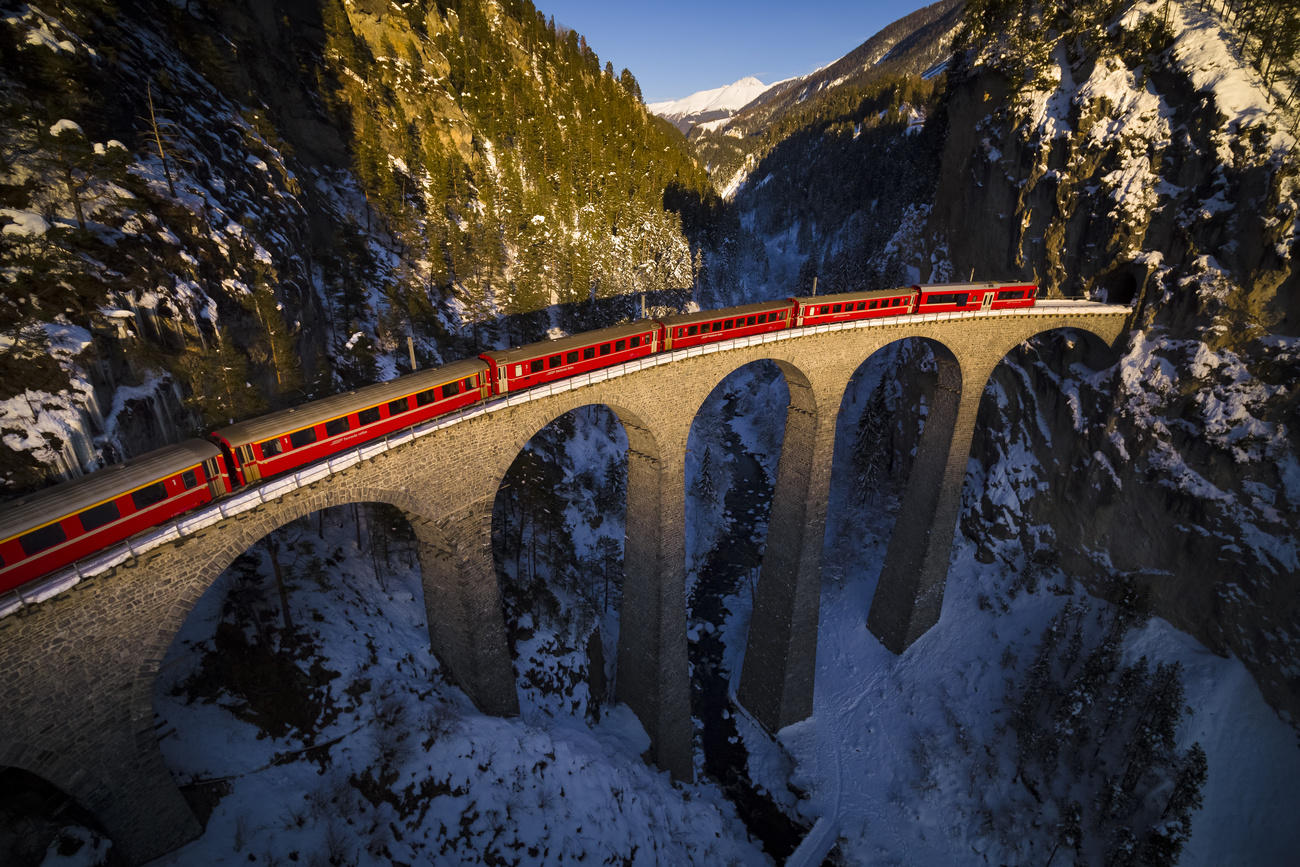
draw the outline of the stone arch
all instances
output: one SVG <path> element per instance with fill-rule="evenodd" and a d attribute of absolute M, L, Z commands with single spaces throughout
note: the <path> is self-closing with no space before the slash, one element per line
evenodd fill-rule
<path fill-rule="evenodd" d="M 174 600 L 144 642 L 145 652 L 132 678 L 127 710 L 138 764 L 149 766 L 154 781 L 171 781 L 153 726 L 153 689 L 164 655 L 199 598 L 234 560 L 268 534 L 300 518 L 327 508 L 365 502 L 381 502 L 398 508 L 411 524 L 418 540 L 426 609 L 432 649 L 451 677 L 483 711 L 505 715 L 518 711 L 512 681 L 506 681 L 509 689 L 501 689 L 500 663 L 504 657 L 504 637 L 495 585 L 461 573 L 465 564 L 462 520 L 454 516 L 437 520 L 426 517 L 416 496 L 411 491 L 365 485 L 317 484 L 287 494 L 207 532 L 228 534 L 209 557 L 188 569 L 184 586 L 173 593 Z M 184 541 L 145 555 L 134 568 L 158 579 L 185 561 L 190 546 Z M 169 845 L 174 846 L 198 832 L 191 816 L 185 834 Z M 470 538 L 485 531 L 480 523 L 470 521 Z M 173 782 L 168 800 L 184 805 Z"/>
<path fill-rule="evenodd" d="M 579 618 L 594 629 L 585 639 L 589 663 L 586 682 L 590 689 L 588 711 L 596 709 L 610 697 L 604 678 L 607 660 L 615 666 L 615 686 L 618 672 L 617 647 L 609 644 L 619 636 L 625 553 L 631 544 L 626 519 L 638 509 L 653 505 L 636 496 L 607 505 L 624 513 L 603 527 L 602 537 L 614 526 L 624 529 L 616 538 L 618 551 L 616 559 L 606 552 L 606 574 L 613 592 L 607 616 L 602 615 L 599 604 L 585 596 L 583 582 L 590 579 L 588 560 L 575 561 L 571 572 L 565 565 L 572 563 L 566 555 L 541 560 L 551 568 L 534 571 L 527 566 L 529 541 L 552 535 L 538 526 L 543 520 L 534 509 L 514 510 L 520 504 L 510 495 L 521 490 L 549 489 L 548 480 L 561 483 L 554 460 L 565 463 L 564 437 L 557 437 L 559 427 L 573 424 L 575 433 L 603 429 L 611 432 L 610 450 L 627 463 L 622 469 L 624 483 L 633 469 L 633 442 L 640 446 L 640 454 L 658 455 L 658 445 L 644 424 L 624 422 L 625 418 L 641 420 L 625 407 L 616 409 L 588 392 L 588 400 L 557 413 L 554 409 L 527 418 L 518 429 L 529 434 L 523 444 L 509 450 L 510 465 L 497 483 L 492 512 L 493 562 L 505 605 L 533 599 L 526 589 L 534 578 L 544 574 L 549 592 L 560 593 L 559 585 L 566 585 L 576 607 L 565 616 Z M 583 490 L 570 490 L 574 497 L 562 502 L 565 509 L 582 500 Z M 543 475 L 534 477 L 522 464 L 530 453 L 537 459 L 530 468 Z M 543 446 L 548 443 L 562 447 L 555 454 Z M 527 607 L 511 612 L 512 616 L 529 612 Z M 598 433 L 594 438 L 604 443 L 604 436 Z M 579 672 L 569 669 L 576 682 Z M 548 514 L 558 517 L 553 510 L 543 509 Z M 513 656 L 522 649 L 516 644 Z M 567 585 L 574 578 L 579 585 Z M 595 624 L 585 622 L 589 615 Z"/>
<path fill-rule="evenodd" d="M 742 363 L 723 366 L 719 365 L 709 379 L 692 387 L 692 392 L 698 395 L 693 406 L 688 404 L 686 413 L 693 424 L 704 404 L 728 378 L 744 368 L 766 362 L 776 365 L 790 391 L 790 403 L 800 411 L 815 414 L 816 406 L 810 375 L 800 366 L 788 358 L 775 354 L 747 358 Z M 796 351 L 789 355 L 798 355 Z"/>
<path fill-rule="evenodd" d="M 0 769 L 11 768 L 27 773 L 61 792 L 108 827 L 112 822 L 113 790 L 106 781 L 84 766 L 76 766 L 65 756 L 50 750 L 42 750 L 24 741 L 8 741 L 0 745 Z"/>
<path fill-rule="evenodd" d="M 79 757 L 60 749 L 42 749 L 28 742 L 14 740 L 0 744 L 0 767 L 17 769 L 58 790 L 94 820 L 113 842 L 115 851 L 129 863 L 146 860 L 178 846 L 198 833 L 198 826 L 174 784 L 166 791 L 132 789 L 131 784 L 143 779 L 147 784 L 170 779 L 155 748 L 156 762 L 145 760 L 146 767 L 133 766 L 129 769 L 137 779 L 126 781 L 116 776 L 105 776 L 78 761 Z M 146 802 L 147 815 L 142 814 L 141 801 Z"/>
<path fill-rule="evenodd" d="M 1061 378 L 1071 379 L 1070 369 L 1079 363 L 1095 373 L 1113 368 L 1121 355 L 1103 336 L 1087 328 L 1066 324 L 1031 331 L 992 363 L 984 380 L 968 456 L 977 466 L 990 467 L 1005 459 L 1002 444 L 1013 440 L 1033 454 L 1039 467 L 1036 477 L 1041 485 L 1052 486 L 1048 497 L 1056 504 L 1049 519 L 1040 514 L 1037 520 L 1029 518 L 1034 497 L 1025 497 L 1022 506 L 1027 524 L 1052 522 L 1059 541 L 1049 547 L 1036 544 L 1032 532 L 1004 533 L 1002 540 L 987 537 L 980 547 L 980 559 L 999 558 L 1031 575 L 1079 546 L 1066 541 L 1084 525 L 1091 526 L 1116 491 L 1114 473 L 1106 459 L 1090 459 L 1099 450 L 1105 455 L 1110 448 L 1104 425 L 1079 427 L 1078 420 L 1099 412 L 1104 416 L 1113 405 L 1115 376 L 1105 375 L 1098 379 L 1084 375 L 1070 388 L 1060 388 Z M 980 489 L 968 479 L 963 481 L 964 499 L 981 507 L 968 516 L 968 531 L 986 521 L 995 507 L 979 495 Z M 1042 422 L 1051 430 L 1073 434 L 1046 440 L 1039 433 Z M 1075 511 L 1075 504 L 1093 503 L 1087 513 Z M 1014 519 L 1002 526 L 1019 527 Z M 1065 517 L 1075 513 L 1075 522 Z M 1017 425 L 1015 419 L 1029 419 Z"/>
<path fill-rule="evenodd" d="M 775 353 L 720 367 L 699 390 L 704 395 L 690 415 L 692 430 L 704 405 L 734 373 L 756 364 L 773 363 L 783 379 L 788 395 L 784 430 L 755 599 L 736 697 L 768 730 L 775 731 L 812 713 L 812 678 L 815 665 L 819 561 L 820 551 L 810 552 L 805 542 L 812 535 L 820 536 L 825 512 L 816 478 L 825 460 L 824 450 L 817 447 L 824 437 L 826 416 L 812 376 L 788 357 Z"/>
<path fill-rule="evenodd" d="M 219 576 L 241 555 L 268 534 L 300 518 L 326 508 L 364 502 L 384 502 L 400 510 L 414 526 L 424 520 L 417 500 L 409 491 L 378 488 L 362 485 L 339 485 L 326 482 L 293 491 L 246 513 L 233 517 L 218 527 L 202 531 L 193 538 L 219 533 L 224 537 L 219 547 L 210 546 L 211 554 L 185 571 L 185 585 L 172 593 L 173 601 L 159 621 L 151 624 L 150 638 L 143 643 L 143 654 L 132 681 L 131 698 L 131 717 L 142 724 L 137 730 L 137 741 L 153 742 L 156 750 L 156 738 L 152 729 L 152 694 L 159 667 L 168 649 L 199 599 Z M 132 568 L 147 574 L 176 569 L 191 547 L 187 539 L 168 547 L 146 553 Z"/>
<path fill-rule="evenodd" d="M 679 779 L 688 780 L 692 777 L 682 564 L 672 564 L 664 553 L 674 547 L 665 534 L 681 511 L 682 456 L 664 442 L 659 418 L 623 399 L 606 400 L 609 391 L 580 389 L 549 401 L 523 404 L 515 409 L 518 420 L 510 447 L 499 450 L 491 474 L 499 490 L 512 463 L 528 442 L 549 424 L 575 409 L 596 404 L 613 412 L 628 438 L 627 500 L 622 611 L 636 611 L 637 617 L 621 618 L 617 655 L 616 699 L 630 705 L 650 735 L 655 762 Z"/>
<path fill-rule="evenodd" d="M 949 423 L 962 394 L 963 374 L 961 361 L 947 343 L 931 335 L 914 334 L 900 336 L 873 349 L 854 369 L 845 382 L 843 390 L 836 396 L 835 411 L 837 416 L 843 413 L 852 396 L 862 397 L 854 391 L 861 387 L 862 378 L 877 360 L 887 358 L 890 352 L 901 352 L 908 343 L 923 345 L 931 350 L 934 360 L 933 382 L 928 389 L 928 412 L 918 444 L 916 460 L 920 461 L 927 448 L 931 450 L 941 445 L 932 438 L 927 439 L 924 433 L 937 413 L 942 424 Z M 882 379 L 900 379 L 897 369 L 884 369 L 881 373 Z M 852 444 L 837 441 L 835 455 L 839 457 L 843 448 Z M 903 378 L 915 376 L 915 371 L 911 369 L 903 372 Z"/>
<path fill-rule="evenodd" d="M 834 563 L 832 551 L 853 560 L 866 543 L 875 552 L 870 561 L 858 561 L 855 565 L 881 564 L 880 554 L 886 554 L 895 534 L 902 531 L 901 508 L 881 512 L 882 502 L 873 495 L 893 477 L 899 483 L 900 503 L 905 500 L 918 467 L 942 464 L 961 392 L 962 376 L 960 363 L 946 343 L 928 335 L 903 335 L 875 348 L 853 369 L 837 399 L 833 476 L 827 498 L 843 512 L 828 516 L 826 531 L 821 542 L 828 563 Z M 868 454 L 867 471 L 876 473 L 871 497 L 858 491 L 857 464 L 858 437 L 864 435 L 881 441 L 876 452 Z M 904 402 L 885 415 L 887 406 L 873 406 L 874 401 L 886 402 L 890 383 L 910 384 L 923 396 L 923 402 Z M 909 343 L 927 347 L 936 365 L 920 374 L 914 367 L 904 368 Z M 932 505 L 917 499 L 913 508 L 923 512 Z M 873 517 L 868 536 L 862 519 Z M 933 480 L 917 481 L 917 489 Z M 894 441 L 892 454 L 884 451 Z M 894 442 L 895 435 L 902 435 L 902 441 Z M 921 406 L 929 410 L 923 419 Z M 903 465 L 894 464 L 896 454 Z M 869 581 L 866 590 L 875 591 Z"/>
<path fill-rule="evenodd" d="M 938 620 L 941 609 L 952 527 L 956 516 L 956 498 L 965 469 L 954 470 L 954 451 L 968 449 L 969 430 L 964 415 L 973 424 L 973 403 L 965 386 L 970 365 L 942 341 L 922 336 L 932 347 L 938 347 L 936 380 L 928 413 L 889 542 L 867 618 L 868 628 L 890 649 L 898 654 Z"/>

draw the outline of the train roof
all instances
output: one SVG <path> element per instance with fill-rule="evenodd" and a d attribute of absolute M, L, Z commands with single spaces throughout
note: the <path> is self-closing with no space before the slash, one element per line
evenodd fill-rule
<path fill-rule="evenodd" d="M 215 435 L 225 438 L 232 446 L 263 440 L 316 424 L 449 382 L 464 378 L 486 370 L 486 363 L 478 359 L 468 359 L 413 373 L 385 382 L 366 386 L 237 423 L 214 431 Z"/>
<path fill-rule="evenodd" d="M 946 291 L 958 292 L 994 288 L 1006 285 L 1027 285 L 1029 284 L 989 282 L 973 282 L 938 284 L 922 284 L 917 287 L 923 292 Z"/>
<path fill-rule="evenodd" d="M 215 444 L 203 440 L 193 439 L 143 454 L 122 463 L 110 465 L 80 478 L 66 481 L 0 505 L 0 540 L 5 540 L 33 528 L 113 498 L 134 489 L 186 470 L 221 453 Z"/>
<path fill-rule="evenodd" d="M 788 298 L 770 301 L 755 303 L 740 306 L 705 310 L 695 313 L 680 314 L 659 319 L 668 327 L 673 327 L 718 319 L 732 318 L 776 310 L 787 309 L 791 306 Z"/>
<path fill-rule="evenodd" d="M 798 296 L 793 299 L 803 305 L 812 305 L 854 302 L 861 300 L 872 300 L 897 297 L 915 292 L 915 286 L 905 286 L 890 289 L 862 291 L 811 296 Z"/>
<path fill-rule="evenodd" d="M 520 347 L 501 350 L 486 351 L 481 354 L 492 358 L 497 364 L 508 364 L 550 355 L 643 333 L 657 328 L 656 321 L 648 319 L 604 328 L 575 335 L 537 342 Z"/>

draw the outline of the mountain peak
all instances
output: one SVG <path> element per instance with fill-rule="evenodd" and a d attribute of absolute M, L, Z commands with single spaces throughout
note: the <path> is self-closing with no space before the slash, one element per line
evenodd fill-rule
<path fill-rule="evenodd" d="M 695 123 L 710 120 L 727 117 L 754 100 L 770 87 L 754 76 L 748 76 L 725 86 L 697 92 L 680 99 L 651 103 L 647 107 L 651 112 L 672 122 L 685 130 Z"/>

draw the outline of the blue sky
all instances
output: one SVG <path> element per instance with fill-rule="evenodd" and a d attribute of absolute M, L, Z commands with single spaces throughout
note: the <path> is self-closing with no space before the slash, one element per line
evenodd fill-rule
<path fill-rule="evenodd" d="M 624 0 L 533 0 L 539 10 L 583 34 L 604 63 L 610 60 L 617 71 L 627 66 L 638 79 L 646 102 L 676 99 L 700 90 L 723 86 L 750 74 L 768 83 L 810 72 L 844 55 L 890 23 L 927 4 L 925 0 L 805 0 L 801 2 L 678 0 L 631 2 Z"/>

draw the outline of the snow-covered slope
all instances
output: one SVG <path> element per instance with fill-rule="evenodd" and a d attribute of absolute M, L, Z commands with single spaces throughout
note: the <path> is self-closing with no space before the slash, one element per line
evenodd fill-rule
<path fill-rule="evenodd" d="M 763 94 L 774 85 L 766 85 L 757 78 L 749 76 L 722 87 L 697 92 L 681 99 L 651 103 L 646 106 L 651 112 L 668 120 L 687 133 L 694 125 L 728 118 Z"/>

